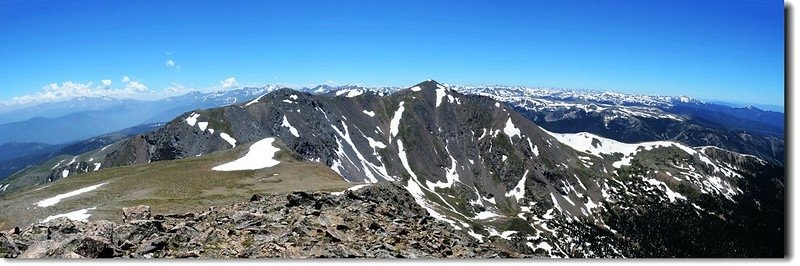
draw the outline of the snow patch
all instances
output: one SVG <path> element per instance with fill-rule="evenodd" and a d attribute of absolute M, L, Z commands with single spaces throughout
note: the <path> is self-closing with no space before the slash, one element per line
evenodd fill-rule
<path fill-rule="evenodd" d="M 404 101 L 401 101 L 398 108 L 390 122 L 390 131 L 391 137 L 395 137 L 398 133 L 399 132 L 399 128 L 400 120 L 403 114 L 404 110 Z"/>
<path fill-rule="evenodd" d="M 236 143 L 237 141 L 226 133 L 220 133 L 220 137 L 222 138 L 231 145 L 234 146 L 231 148 L 235 148 L 236 147 Z"/>
<path fill-rule="evenodd" d="M 482 211 L 484 212 L 477 213 L 475 217 L 473 217 L 473 219 L 482 220 L 484 220 L 496 217 L 501 217 L 501 215 L 495 213 L 490 211 Z"/>
<path fill-rule="evenodd" d="M 206 130 L 209 123 L 207 122 L 198 122 L 197 124 L 201 131 L 205 131 Z"/>
<path fill-rule="evenodd" d="M 429 202 L 426 198 L 421 186 L 416 175 L 410 167 L 402 142 L 399 138 L 397 141 L 398 149 L 398 155 L 401 161 L 402 165 L 410 177 L 405 187 L 408 192 L 414 197 L 416 202 L 422 207 L 426 209 L 430 215 L 436 219 L 449 223 L 452 226 L 457 229 L 461 228 L 452 220 L 447 218 L 443 215 L 439 213 L 431 207 Z"/>
<path fill-rule="evenodd" d="M 88 213 L 89 210 L 93 210 L 97 208 L 96 207 L 92 207 L 92 208 L 81 209 L 79 210 L 67 213 L 50 216 L 40 221 L 40 223 L 46 223 L 52 220 L 59 218 L 65 217 L 70 220 L 77 221 L 87 221 L 91 214 Z"/>
<path fill-rule="evenodd" d="M 484 236 L 480 234 L 475 233 L 475 232 L 471 230 L 467 232 L 469 233 L 468 234 L 473 237 L 477 239 L 478 241 L 482 243 L 483 241 Z"/>
<path fill-rule="evenodd" d="M 219 171 L 228 171 L 251 170 L 261 169 L 274 166 L 280 163 L 280 162 L 274 159 L 274 156 L 280 149 L 272 145 L 275 139 L 273 138 L 266 138 L 257 142 L 256 142 L 251 145 L 247 154 L 243 157 L 231 162 L 212 168 L 212 170 Z"/>
<path fill-rule="evenodd" d="M 443 98 L 446 96 L 448 96 L 445 88 L 441 86 L 437 86 L 437 89 L 435 90 L 436 94 L 436 107 L 439 107 L 441 103 Z"/>
<path fill-rule="evenodd" d="M 251 101 L 246 104 L 245 103 L 245 107 L 246 107 L 259 102 L 259 100 L 265 96 L 267 94 L 264 94 L 255 99 Z"/>
<path fill-rule="evenodd" d="M 185 119 L 185 120 L 190 126 L 194 126 L 197 122 L 197 118 L 199 118 L 200 114 L 197 114 L 193 112 L 190 116 Z"/>
<path fill-rule="evenodd" d="M 374 117 L 375 115 L 376 114 L 372 111 L 370 111 L 364 110 L 363 113 L 371 117 Z"/>
<path fill-rule="evenodd" d="M 296 137 L 298 137 L 300 136 L 298 130 L 291 125 L 287 119 L 287 118 L 284 114 L 282 124 L 283 127 L 287 127 L 289 129 L 290 133 Z"/>
<path fill-rule="evenodd" d="M 76 196 L 84 193 L 92 191 L 106 184 L 107 183 L 103 183 L 83 188 L 69 192 L 57 195 L 53 197 L 45 199 L 36 203 L 37 206 L 42 207 L 47 207 L 52 206 L 58 203 L 63 199 Z"/>
<path fill-rule="evenodd" d="M 521 132 L 513 123 L 510 117 L 509 117 L 503 130 L 504 133 L 508 136 L 510 141 L 511 141 L 513 135 L 514 136 L 520 137 L 521 133 Z"/>
<path fill-rule="evenodd" d="M 364 93 L 364 91 L 359 89 L 343 89 L 345 90 L 340 90 L 335 93 L 335 96 L 340 96 L 343 94 L 347 94 L 344 96 L 350 98 L 358 96 Z"/>
<path fill-rule="evenodd" d="M 513 197 L 518 201 L 524 198 L 525 192 L 525 184 L 527 175 L 529 171 L 530 170 L 526 170 L 522 177 L 516 186 L 510 191 L 505 194 L 506 197 Z"/>
<path fill-rule="evenodd" d="M 655 179 L 651 179 L 647 178 L 649 179 L 644 179 L 642 180 L 656 187 L 665 192 L 665 193 L 670 201 L 670 202 L 674 202 L 678 199 L 688 200 L 687 199 L 687 198 L 681 194 L 670 189 L 664 182 Z"/>

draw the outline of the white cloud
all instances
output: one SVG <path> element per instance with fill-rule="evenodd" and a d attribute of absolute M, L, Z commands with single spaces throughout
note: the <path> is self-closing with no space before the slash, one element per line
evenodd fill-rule
<path fill-rule="evenodd" d="M 100 85 L 95 85 L 91 82 L 86 83 L 82 83 L 70 81 L 65 81 L 60 84 L 56 83 L 49 84 L 43 87 L 41 91 L 31 94 L 22 96 L 14 97 L 9 100 L 0 102 L 6 105 L 23 105 L 62 101 L 80 97 L 100 97 L 123 98 L 129 98 L 144 95 L 150 92 L 145 84 L 137 81 L 131 81 L 129 77 L 125 76 L 122 80 L 126 83 L 124 88 L 112 88 L 110 79 L 101 80 Z"/>
<path fill-rule="evenodd" d="M 145 92 L 148 90 L 147 86 L 141 83 L 134 81 L 130 81 L 126 86 L 126 90 L 133 92 Z"/>
<path fill-rule="evenodd" d="M 127 76 L 123 76 L 121 81 L 124 83 L 126 83 L 130 82 L 130 78 Z"/>
<path fill-rule="evenodd" d="M 170 59 L 165 62 L 165 64 L 169 67 L 175 67 L 176 65 L 174 60 Z"/>
<path fill-rule="evenodd" d="M 238 83 L 235 78 L 236 77 L 230 77 L 226 79 L 221 81 L 220 80 L 220 84 L 222 88 L 223 89 L 228 89 L 238 87 Z"/>

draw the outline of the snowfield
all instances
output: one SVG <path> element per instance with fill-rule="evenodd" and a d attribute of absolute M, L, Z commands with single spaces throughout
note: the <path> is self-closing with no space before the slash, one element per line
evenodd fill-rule
<path fill-rule="evenodd" d="M 76 196 L 81 194 L 95 190 L 100 187 L 108 183 L 103 183 L 95 185 L 76 190 L 66 193 L 57 195 L 53 197 L 40 201 L 35 204 L 39 207 L 47 207 L 55 205 L 63 199 Z"/>
<path fill-rule="evenodd" d="M 261 169 L 274 166 L 280 163 L 280 162 L 274 159 L 274 156 L 280 149 L 272 145 L 275 139 L 273 138 L 266 138 L 251 145 L 247 154 L 243 157 L 231 162 L 211 168 L 212 170 L 219 171 L 229 171 L 252 170 Z"/>

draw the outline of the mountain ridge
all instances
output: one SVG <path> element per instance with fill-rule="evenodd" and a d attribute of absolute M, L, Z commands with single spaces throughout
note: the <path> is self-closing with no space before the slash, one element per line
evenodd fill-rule
<path fill-rule="evenodd" d="M 697 256 L 707 249 L 717 249 L 717 256 L 730 256 L 734 250 L 713 239 L 702 240 L 683 246 L 666 231 L 657 230 L 648 236 L 665 238 L 664 242 L 643 244 L 646 239 L 625 227 L 632 218 L 647 217 L 660 221 L 666 216 L 677 215 L 714 235 L 722 228 L 754 227 L 741 236 L 726 240 L 747 246 L 746 256 L 771 256 L 773 249 L 760 250 L 743 242 L 748 236 L 760 234 L 768 237 L 762 245 L 780 247 L 775 230 L 784 230 L 779 220 L 765 220 L 774 227 L 755 226 L 757 218 L 739 215 L 738 206 L 766 217 L 782 217 L 781 209 L 782 167 L 741 155 L 708 149 L 696 150 L 674 142 L 651 144 L 622 144 L 587 134 L 565 134 L 562 139 L 544 130 L 508 106 L 485 96 L 465 95 L 434 81 L 427 82 L 384 96 L 368 91 L 350 91 L 336 95 L 315 95 L 287 89 L 276 90 L 246 103 L 184 113 L 155 132 L 135 137 L 111 147 L 103 158 L 101 171 L 108 167 L 185 159 L 226 150 L 267 138 L 274 138 L 285 145 L 297 160 L 321 163 L 351 183 L 393 181 L 403 186 L 430 215 L 482 241 L 509 243 L 522 253 L 552 256 Z M 773 210 L 761 210 L 754 202 L 774 206 Z M 582 241 L 590 241 L 593 246 L 574 246 Z M 676 221 L 663 220 L 666 225 L 677 227 Z M 620 147 L 598 152 L 599 147 Z M 639 221 L 640 226 L 653 226 L 649 222 Z M 762 190 L 773 194 L 753 194 Z M 717 229 L 701 225 L 705 221 Z"/>

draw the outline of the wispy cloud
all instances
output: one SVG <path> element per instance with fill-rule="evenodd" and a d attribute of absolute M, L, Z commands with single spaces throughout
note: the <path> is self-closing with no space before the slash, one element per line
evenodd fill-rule
<path fill-rule="evenodd" d="M 186 92 L 188 91 L 186 87 L 183 84 L 179 83 L 171 83 L 168 87 L 163 90 L 167 93 L 179 93 Z"/>
<path fill-rule="evenodd" d="M 165 65 L 170 68 L 172 68 L 180 70 L 181 68 L 181 66 L 176 63 L 173 59 L 169 59 L 165 61 Z"/>
<path fill-rule="evenodd" d="M 101 81 L 104 87 L 108 87 L 112 85 L 112 80 L 110 79 L 105 79 Z"/>

